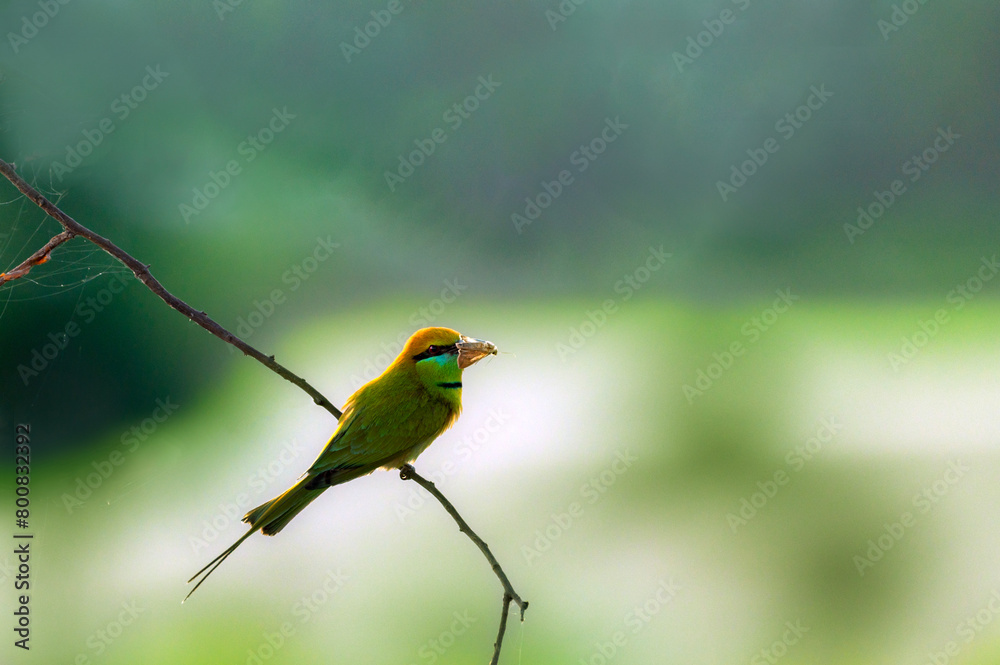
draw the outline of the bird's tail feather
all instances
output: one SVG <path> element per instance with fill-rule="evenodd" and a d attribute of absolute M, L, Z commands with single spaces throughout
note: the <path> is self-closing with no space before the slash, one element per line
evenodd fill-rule
<path fill-rule="evenodd" d="M 275 535 L 296 515 L 312 501 L 328 488 L 327 486 L 309 488 L 305 487 L 311 480 L 312 476 L 306 476 L 290 489 L 277 497 L 251 510 L 244 516 L 243 521 L 250 524 L 250 529 L 233 544 L 189 579 L 188 583 L 200 578 L 184 600 L 190 597 L 215 569 L 220 565 L 251 535 L 258 530 L 267 535 Z"/>
<path fill-rule="evenodd" d="M 253 529 L 260 529 L 264 535 L 275 535 L 294 517 L 310 503 L 327 489 L 329 485 L 306 487 L 313 481 L 313 476 L 306 475 L 291 488 L 282 494 L 250 511 L 244 516 L 243 521 L 251 525 Z"/>
<path fill-rule="evenodd" d="M 314 475 L 306 474 L 291 488 L 284 493 L 250 511 L 244 516 L 243 521 L 255 528 L 260 528 L 264 535 L 275 535 L 295 516 L 328 488 L 370 473 L 382 463 L 354 466 L 341 466 L 326 470 Z"/>
<path fill-rule="evenodd" d="M 195 574 L 187 581 L 190 583 L 196 579 L 201 577 L 182 602 L 182 604 L 194 593 L 214 570 L 245 540 L 256 531 L 256 528 L 251 528 L 232 545 Z"/>

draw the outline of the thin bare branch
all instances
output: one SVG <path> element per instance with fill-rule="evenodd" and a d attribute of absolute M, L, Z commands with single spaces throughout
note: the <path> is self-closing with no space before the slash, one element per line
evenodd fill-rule
<path fill-rule="evenodd" d="M 503 639 L 505 633 L 510 604 L 512 600 L 511 596 L 505 593 L 503 597 L 501 618 L 498 631 L 498 635 L 494 645 L 494 653 L 489 665 L 497 665 L 499 660 Z M 525 602 L 521 610 L 521 617 L 522 623 L 524 610 L 527 606 L 527 602 Z"/>
<path fill-rule="evenodd" d="M 307 382 L 277 363 L 272 356 L 267 356 L 238 338 L 213 320 L 204 312 L 195 309 L 166 290 L 151 274 L 147 264 L 143 264 L 109 240 L 84 227 L 62 211 L 18 175 L 14 166 L 0 159 L 0 172 L 20 191 L 63 227 L 64 231 L 53 238 L 15 269 L 5 274 L 0 274 L 0 284 L 24 276 L 32 267 L 48 260 L 52 251 L 62 243 L 77 236 L 87 239 L 117 259 L 134 273 L 136 277 L 167 304 L 217 337 L 257 360 L 276 373 L 299 387 L 313 398 L 314 402 L 323 407 L 339 420 L 343 413 Z M 411 465 L 404 465 L 400 470 L 400 477 L 405 480 L 414 480 L 436 498 L 457 523 L 460 531 L 464 533 L 479 547 L 504 588 L 501 619 L 491 664 L 497 665 L 501 649 L 511 602 L 518 604 L 522 622 L 528 605 L 514 590 L 505 573 L 485 542 L 473 531 L 453 506 L 431 482 L 419 475 Z"/>
<path fill-rule="evenodd" d="M 117 259 L 134 273 L 136 277 L 167 304 L 217 337 L 230 344 L 305 391 L 316 404 L 324 408 L 339 420 L 343 413 L 324 396 L 303 379 L 275 361 L 274 356 L 267 356 L 237 337 L 212 319 L 203 311 L 197 310 L 167 291 L 151 274 L 147 264 L 143 264 L 109 240 L 84 227 L 62 211 L 18 175 L 14 166 L 0 159 L 0 172 L 19 190 L 45 212 L 56 220 L 72 236 L 79 236 L 87 239 Z"/>
<path fill-rule="evenodd" d="M 404 480 L 414 480 L 439 501 L 446 511 L 451 515 L 458 525 L 460 532 L 465 533 L 479 548 L 490 564 L 492 569 L 500 581 L 504 589 L 503 604 L 499 630 L 491 665 L 497 665 L 504 636 L 510 602 L 516 603 L 520 609 L 521 620 L 524 620 L 524 613 L 528 606 L 528 602 L 523 600 L 514 590 L 501 566 L 493 555 L 488 546 L 469 526 L 450 502 L 436 487 L 434 483 L 424 478 L 417 473 L 412 465 L 407 464 L 400 468 L 400 477 Z"/>
<path fill-rule="evenodd" d="M 24 276 L 35 266 L 44 263 L 49 260 L 51 251 L 61 244 L 71 239 L 77 235 L 73 231 L 65 230 L 51 239 L 41 248 L 34 253 L 11 271 L 0 273 L 0 285 Z"/>

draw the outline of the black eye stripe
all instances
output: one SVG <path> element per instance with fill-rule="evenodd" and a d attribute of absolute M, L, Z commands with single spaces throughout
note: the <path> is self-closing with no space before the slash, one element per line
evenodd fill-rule
<path fill-rule="evenodd" d="M 413 359 L 418 362 L 424 359 L 448 353 L 457 353 L 457 345 L 454 343 L 446 346 L 435 345 L 431 345 L 424 351 L 413 356 Z"/>

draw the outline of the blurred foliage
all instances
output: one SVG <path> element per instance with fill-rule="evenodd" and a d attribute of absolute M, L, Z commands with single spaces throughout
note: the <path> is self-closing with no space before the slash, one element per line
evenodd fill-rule
<path fill-rule="evenodd" d="M 457 278 L 480 297 L 601 296 L 647 245 L 666 245 L 678 267 L 669 278 L 649 283 L 648 292 L 684 300 L 726 303 L 792 285 L 809 297 L 936 295 L 987 247 L 996 246 L 996 153 L 997 9 L 984 3 L 926 7 L 885 40 L 877 22 L 891 17 L 893 4 L 881 2 L 827 8 L 789 3 L 619 3 L 582 8 L 552 24 L 547 2 L 516 7 L 402 2 L 400 14 L 354 1 L 331 7 L 253 2 L 223 11 L 224 3 L 65 6 L 32 38 L 0 54 L 0 153 L 47 191 L 62 192 L 68 212 L 152 265 L 166 286 L 231 327 L 277 286 L 286 270 L 308 257 L 318 237 L 329 237 L 342 248 L 295 296 L 256 341 L 270 342 L 276 329 L 303 317 L 391 295 L 427 301 L 447 278 Z M 89 342 L 134 371 L 127 382 L 108 378 L 108 396 L 137 410 L 161 380 L 180 381 L 179 390 L 196 390 L 202 371 L 225 363 L 216 344 L 187 330 L 147 295 L 132 290 L 88 331 Z M 20 284 L 5 295 L 5 312 L 24 323 L 0 327 L 0 342 L 13 358 L 29 358 L 38 341 L 61 329 L 84 291 L 100 288 L 100 278 L 81 286 L 40 276 L 41 291 Z M 962 137 L 862 236 L 849 243 L 842 227 L 898 177 L 905 162 L 932 145 L 939 127 L 950 127 Z M 807 100 L 812 86 L 824 86 L 834 94 L 733 196 L 723 202 L 716 184 L 775 132 L 775 124 Z M 15 203 L 4 206 L 3 260 L 10 265 L 57 227 L 38 212 Z M 564 169 L 574 170 L 575 181 L 518 234 L 511 220 Z M 619 118 L 628 128 L 583 172 L 576 174 L 570 155 L 599 135 L 606 118 Z M 73 377 L 99 373 L 93 366 L 74 368 L 64 353 L 39 404 L 56 404 L 80 388 Z M 391 193 L 384 177 L 438 127 L 447 139 Z M 443 115 L 477 89 L 479 76 L 501 83 L 456 129 Z M 245 142 L 267 126 L 275 110 L 295 117 L 260 150 Z M 714 22 L 724 29 L 689 65 L 675 61 Z M 392 17 L 358 53 L 344 51 L 374 17 Z M 20 27 L 33 4 L 13 1 L 0 14 L 3 25 Z M 198 215 L 181 214 L 214 181 L 227 183 Z M 68 154 L 82 144 L 98 144 L 67 173 Z M 174 362 L 164 368 L 158 349 L 168 339 Z M 0 396 L 13 400 L 18 383 L 4 380 Z M 728 26 L 716 20 L 724 8 L 735 12 Z M 231 159 L 241 171 L 224 175 Z M 72 420 L 87 427 L 86 412 Z"/>

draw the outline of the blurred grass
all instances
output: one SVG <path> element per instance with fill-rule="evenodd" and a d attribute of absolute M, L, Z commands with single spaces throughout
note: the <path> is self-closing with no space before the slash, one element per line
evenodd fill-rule
<path fill-rule="evenodd" d="M 883 359 L 936 303 L 887 310 L 853 303 L 796 303 L 692 406 L 680 388 L 771 301 L 716 312 L 652 299 L 624 304 L 574 355 L 563 362 L 555 351 L 594 303 L 544 301 L 486 306 L 458 301 L 442 317 L 466 333 L 489 337 L 506 353 L 467 372 L 464 416 L 417 464 L 427 475 L 451 461 L 455 470 L 438 483 L 497 554 L 516 587 L 531 603 L 525 626 L 510 630 L 503 662 L 586 662 L 618 630 L 627 638 L 617 658 L 634 663 L 747 660 L 782 634 L 782 621 L 801 619 L 811 632 L 789 650 L 783 662 L 875 663 L 917 659 L 955 637 L 953 627 L 987 603 L 997 536 L 989 525 L 999 492 L 997 455 L 963 439 L 960 429 L 940 445 L 907 449 L 879 444 L 879 423 L 864 422 L 843 407 L 855 399 L 875 399 L 888 414 L 904 407 L 908 394 Z M 208 376 L 203 400 L 181 406 L 70 515 L 60 498 L 120 446 L 129 422 L 33 469 L 37 658 L 68 663 L 81 653 L 95 662 L 243 662 L 287 621 L 295 630 L 267 662 L 300 662 L 321 655 L 331 662 L 428 663 L 419 650 L 450 627 L 453 612 L 467 612 L 477 619 L 439 659 L 444 663 L 482 662 L 491 649 L 499 608 L 499 588 L 483 561 L 436 504 L 429 502 L 402 519 L 397 515 L 414 488 L 385 472 L 330 491 L 275 540 L 254 536 L 182 607 L 186 578 L 239 535 L 242 508 L 197 552 L 191 541 L 243 491 L 254 506 L 285 488 L 311 461 L 333 426 L 331 419 L 293 389 L 247 359 L 219 378 Z M 363 311 L 316 319 L 279 339 L 277 356 L 339 403 L 353 388 L 348 381 L 407 327 L 400 302 L 387 302 Z M 928 371 L 966 372 L 988 358 L 996 305 L 979 303 L 961 312 L 904 372 L 909 383 Z M 851 560 L 940 475 L 955 456 L 973 469 L 862 578 Z M 844 429 L 798 471 L 790 470 L 784 454 L 813 434 L 820 418 L 833 412 Z M 792 479 L 734 534 L 726 517 L 780 468 Z M 670 578 L 682 589 L 634 635 L 626 618 Z M 87 643 L 131 600 L 144 610 L 99 656 Z M 293 608 L 339 568 L 349 579 L 304 624 Z M 851 397 L 822 382 L 832 366 L 865 372 L 875 390 Z M 293 438 L 305 449 L 258 489 L 250 481 Z M 472 456 L 458 453 L 493 408 L 509 416 Z M 956 662 L 989 663 L 1000 645 L 984 632 Z M 983 395 L 978 409 L 995 409 L 999 390 L 990 383 L 967 386 Z M 618 450 L 639 459 L 621 473 L 608 475 Z M 549 528 L 547 550 L 525 557 Z M 573 502 L 583 514 L 565 523 Z M 604 492 L 583 492 L 592 479 Z"/>

